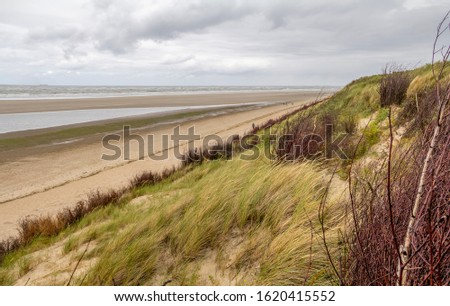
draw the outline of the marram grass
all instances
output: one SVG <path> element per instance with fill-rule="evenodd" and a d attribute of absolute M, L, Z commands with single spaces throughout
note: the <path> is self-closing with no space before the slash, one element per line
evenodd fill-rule
<path fill-rule="evenodd" d="M 261 159 L 254 161 L 212 161 L 199 166 L 175 181 L 163 182 L 151 187 L 143 187 L 134 191 L 134 196 L 140 196 L 139 201 L 135 200 L 121 206 L 103 208 L 89 215 L 77 225 L 60 234 L 52 243 L 65 239 L 61 252 L 64 257 L 83 249 L 89 240 L 93 246 L 85 256 L 96 263 L 71 282 L 72 284 L 95 285 L 160 285 L 168 279 L 174 285 L 215 285 L 219 284 L 274 285 L 336 284 L 328 264 L 319 235 L 320 230 L 317 220 L 317 209 L 324 191 L 325 183 L 322 173 L 311 163 L 292 163 L 276 165 L 268 161 Z M 26 277 L 15 272 L 23 257 L 30 257 L 25 249 L 18 256 L 11 255 L 7 266 L 0 269 L 3 282 L 12 283 L 19 277 Z M 329 228 L 331 241 L 335 241 L 334 229 Z M 333 218 L 339 218 L 338 210 L 334 211 Z M 72 255 L 75 261 L 80 258 Z"/>

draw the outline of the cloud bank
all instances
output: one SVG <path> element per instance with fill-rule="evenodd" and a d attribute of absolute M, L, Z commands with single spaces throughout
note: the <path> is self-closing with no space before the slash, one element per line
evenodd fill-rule
<path fill-rule="evenodd" d="M 360 76 L 379 72 L 386 62 L 395 62 L 411 66 L 430 62 L 431 48 L 437 24 L 450 7 L 445 1 L 431 0 L 358 1 L 354 0 L 332 1 L 241 1 L 237 0 L 217 1 L 196 0 L 188 1 L 167 0 L 163 1 L 74 0 L 50 1 L 1 0 L 0 21 L 0 84 L 69 84 L 92 85 L 340 85 Z"/>

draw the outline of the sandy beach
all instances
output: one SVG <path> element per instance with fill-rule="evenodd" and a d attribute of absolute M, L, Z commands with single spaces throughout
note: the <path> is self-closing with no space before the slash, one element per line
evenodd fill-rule
<path fill-rule="evenodd" d="M 130 160 L 107 161 L 100 159 L 103 153 L 109 153 L 102 147 L 101 139 L 106 133 L 94 133 L 94 134 L 49 145 L 39 145 L 0 152 L 0 179 L 2 183 L 0 187 L 0 240 L 16 234 L 17 223 L 21 218 L 46 214 L 53 214 L 68 206 L 74 205 L 78 201 L 86 197 L 89 192 L 119 188 L 125 186 L 133 176 L 145 170 L 159 171 L 180 164 L 179 160 L 175 158 L 173 146 L 168 148 L 168 158 L 160 161 L 151 160 L 146 153 L 144 160 L 139 160 L 140 155 L 137 144 L 132 144 Z M 162 150 L 162 135 L 172 135 L 174 127 L 179 125 L 182 132 L 187 132 L 188 128 L 194 126 L 196 133 L 203 137 L 210 134 L 216 134 L 223 138 L 237 134 L 241 135 L 250 130 L 253 124 L 259 124 L 282 115 L 316 99 L 318 92 L 264 93 L 205 94 L 199 95 L 159 97 L 164 103 L 153 97 L 148 97 L 152 102 L 151 106 L 166 103 L 193 105 L 210 105 L 214 104 L 258 102 L 279 102 L 272 105 L 254 109 L 234 108 L 224 111 L 212 111 L 197 115 L 181 117 L 176 120 L 141 127 L 132 132 L 145 137 L 150 134 L 154 135 L 154 149 L 157 154 Z M 12 106 L 18 101 L 0 101 L 0 109 L 4 112 L 21 110 L 26 111 L 72 109 L 76 107 L 128 107 L 143 106 L 144 101 L 143 97 L 98 99 L 79 100 L 75 103 L 71 99 L 58 104 L 55 100 L 19 102 L 20 106 Z M 34 137 L 35 131 L 14 133 L 14 137 Z M 179 149 L 182 152 L 188 150 L 185 142 Z M 201 140 L 195 144 L 200 145 Z"/>

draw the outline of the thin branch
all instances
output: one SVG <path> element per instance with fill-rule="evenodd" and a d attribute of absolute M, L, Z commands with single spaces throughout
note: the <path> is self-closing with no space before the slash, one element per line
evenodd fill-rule
<path fill-rule="evenodd" d="M 327 185 L 323 196 L 321 201 L 319 205 L 318 218 L 319 216 L 319 222 L 321 226 L 322 235 L 322 239 L 325 249 L 327 257 L 333 270 L 335 274 L 338 278 L 340 282 L 341 285 L 345 285 L 345 281 L 344 280 L 338 271 L 335 265 L 330 252 L 326 239 L 326 232 L 324 222 L 324 212 L 329 190 L 335 174 L 339 165 L 337 164 L 329 180 Z"/>

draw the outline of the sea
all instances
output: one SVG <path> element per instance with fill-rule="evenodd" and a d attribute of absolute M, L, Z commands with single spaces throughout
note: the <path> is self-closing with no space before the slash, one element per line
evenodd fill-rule
<path fill-rule="evenodd" d="M 330 86 L 62 86 L 40 85 L 0 85 L 0 100 L 47 99 L 93 98 L 133 96 L 148 96 L 178 94 L 195 94 L 221 92 L 272 91 L 278 91 L 282 90 L 291 91 L 309 91 L 313 90 L 334 91 L 340 87 Z"/>

